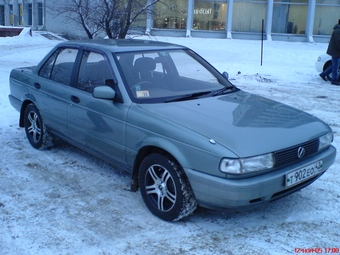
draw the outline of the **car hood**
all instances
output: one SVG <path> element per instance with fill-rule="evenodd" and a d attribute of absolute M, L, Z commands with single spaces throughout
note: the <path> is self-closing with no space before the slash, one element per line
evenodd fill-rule
<path fill-rule="evenodd" d="M 179 102 L 165 103 L 160 105 L 156 104 L 141 104 L 140 107 L 167 120 L 187 128 L 206 137 L 227 148 L 240 157 L 244 157 L 257 155 L 282 149 L 305 142 L 318 137 L 328 132 L 331 129 L 326 124 L 315 117 L 309 114 L 278 102 L 242 91 L 217 97 L 211 97 Z"/>

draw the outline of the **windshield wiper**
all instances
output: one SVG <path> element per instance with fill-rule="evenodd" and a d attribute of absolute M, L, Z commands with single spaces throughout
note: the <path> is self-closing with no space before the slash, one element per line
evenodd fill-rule
<path fill-rule="evenodd" d="M 171 102 L 185 101 L 187 100 L 196 99 L 200 97 L 211 93 L 211 91 L 206 91 L 202 92 L 198 92 L 184 95 L 174 98 L 168 99 L 167 98 L 166 103 Z"/>
<path fill-rule="evenodd" d="M 235 88 L 234 86 L 230 86 L 228 87 L 224 87 L 221 89 L 215 91 L 212 95 L 212 96 L 216 96 L 221 95 L 227 93 L 225 92 L 230 93 L 232 90 L 233 92 Z"/>

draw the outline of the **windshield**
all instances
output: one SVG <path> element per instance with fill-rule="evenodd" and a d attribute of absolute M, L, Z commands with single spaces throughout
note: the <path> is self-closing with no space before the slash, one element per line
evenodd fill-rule
<path fill-rule="evenodd" d="M 225 91 L 224 88 L 229 88 L 229 92 L 234 88 L 220 73 L 204 60 L 192 51 L 179 49 L 181 50 L 163 50 L 155 51 L 133 52 L 116 53 L 115 55 L 123 77 L 127 89 L 130 96 L 134 102 L 143 103 L 150 103 L 169 102 L 194 99 L 199 97 L 216 95 L 215 91 Z"/>

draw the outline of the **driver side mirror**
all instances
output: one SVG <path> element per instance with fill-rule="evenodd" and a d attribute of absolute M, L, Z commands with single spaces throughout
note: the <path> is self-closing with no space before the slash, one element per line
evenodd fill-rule
<path fill-rule="evenodd" d="M 222 74 L 225 79 L 229 80 L 229 75 L 225 70 Z"/>
<path fill-rule="evenodd" d="M 98 86 L 94 88 L 92 94 L 94 98 L 105 99 L 114 99 L 116 95 L 116 93 L 113 88 L 112 88 L 108 86 L 102 85 L 104 86 Z"/>

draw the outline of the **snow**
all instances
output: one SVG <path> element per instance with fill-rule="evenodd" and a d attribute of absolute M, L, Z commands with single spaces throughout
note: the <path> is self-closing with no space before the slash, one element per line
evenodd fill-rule
<path fill-rule="evenodd" d="M 4 255 L 39 254 L 45 255 L 64 254 L 206 254 L 294 254 L 299 251 L 294 248 L 322 248 L 322 253 L 326 253 L 326 248 L 340 248 L 340 202 L 339 154 L 334 164 L 321 178 L 301 191 L 257 209 L 241 213 L 216 211 L 200 208 L 184 220 L 173 223 L 165 222 L 152 215 L 145 206 L 139 193 L 128 192 L 130 181 L 129 174 L 79 150 L 63 142 L 58 142 L 51 150 L 35 150 L 28 143 L 24 130 L 18 127 L 19 114 L 8 102 L 9 89 L 8 80 L 10 70 L 15 67 L 36 65 L 45 54 L 60 41 L 50 40 L 34 32 L 32 37 L 24 33 L 17 37 L 0 38 L 0 142 L 1 146 L 0 169 L 0 253 Z M 264 41 L 263 63 L 261 67 L 261 42 L 245 40 L 159 37 L 150 37 L 149 39 L 176 43 L 188 46 L 204 57 L 220 71 L 227 71 L 233 83 L 244 90 L 280 101 L 315 115 L 326 122 L 332 127 L 335 137 L 334 146 L 339 148 L 340 120 L 339 94 L 340 88 L 322 80 L 315 71 L 314 64 L 317 57 L 325 52 L 327 43 L 315 43 Z"/>

